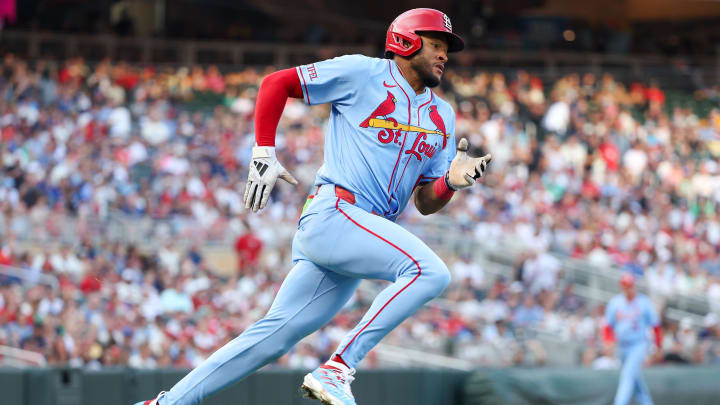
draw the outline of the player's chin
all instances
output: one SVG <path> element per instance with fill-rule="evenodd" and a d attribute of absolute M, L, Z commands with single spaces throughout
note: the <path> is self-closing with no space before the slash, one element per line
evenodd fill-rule
<path fill-rule="evenodd" d="M 429 74 L 424 77 L 424 82 L 425 86 L 432 88 L 433 88 L 439 85 L 441 80 L 442 74 L 438 75 L 433 72 L 433 73 Z"/>

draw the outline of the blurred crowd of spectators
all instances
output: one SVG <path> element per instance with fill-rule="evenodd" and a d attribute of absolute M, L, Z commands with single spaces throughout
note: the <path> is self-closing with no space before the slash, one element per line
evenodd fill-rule
<path fill-rule="evenodd" d="M 47 273 L 61 280 L 58 290 L 40 285 L 23 290 L 12 277 L 4 277 L 0 291 L 0 343 L 43 352 L 51 362 L 91 366 L 130 364 L 137 367 L 192 366 L 265 313 L 290 264 L 289 245 L 299 213 L 321 161 L 327 107 L 308 108 L 298 100 L 289 101 L 278 132 L 278 158 L 302 183 L 296 188 L 280 183 L 263 213 L 248 216 L 241 203 L 251 145 L 254 101 L 264 71 L 251 68 L 224 74 L 214 67 L 140 67 L 106 61 L 92 66 L 77 58 L 62 63 L 28 62 L 5 54 L 0 79 L 0 265 L 22 269 L 31 280 Z M 577 357 L 586 365 L 607 366 L 612 349 L 601 345 L 602 307 L 585 302 L 563 279 L 557 254 L 584 260 L 601 268 L 617 267 L 641 276 L 661 311 L 666 300 L 678 295 L 705 297 L 716 314 L 720 311 L 720 220 L 720 175 L 716 161 L 720 140 L 720 111 L 697 108 L 718 95 L 712 88 L 691 96 L 694 104 L 680 105 L 657 83 L 621 83 L 608 74 L 572 74 L 548 83 L 526 72 L 449 71 L 437 92 L 457 109 L 456 138 L 467 137 L 476 153 L 492 152 L 493 161 L 482 184 L 458 196 L 434 221 L 452 221 L 457 238 L 470 239 L 488 249 L 500 249 L 508 243 L 520 248 L 515 271 L 495 280 L 469 257 L 441 251 L 455 277 L 446 294 L 397 328 L 385 342 L 449 353 L 486 365 L 539 365 L 547 363 L 547 353 L 540 341 L 543 333 L 590 347 Z M 279 361 L 292 366 L 312 367 L 326 358 L 344 334 L 359 320 L 374 296 L 372 288 L 361 290 L 334 320 Z M 663 353 L 668 361 L 719 362 L 717 316 L 708 314 L 701 328 L 691 322 L 667 322 Z M 183 219 L 189 224 L 165 245 L 154 226 L 139 238 L 138 245 L 112 240 L 89 224 L 114 218 L 128 224 L 152 218 L 156 224 Z M 237 271 L 220 275 L 203 253 L 204 236 L 232 244 L 238 256 Z M 398 221 L 408 226 L 427 221 L 411 205 Z M 47 243 L 69 231 L 75 238 L 71 245 Z M 60 218 L 74 218 L 71 229 Z M 365 363 L 371 367 L 377 359 L 372 354 Z"/>

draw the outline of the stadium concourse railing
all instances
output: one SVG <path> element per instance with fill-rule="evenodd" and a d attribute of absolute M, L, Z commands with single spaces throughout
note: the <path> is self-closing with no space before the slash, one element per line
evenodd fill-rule
<path fill-rule="evenodd" d="M 40 246 L 52 244 L 73 244 L 84 238 L 134 244 L 148 248 L 155 248 L 171 243 L 177 247 L 186 247 L 192 245 L 225 248 L 231 246 L 238 231 L 233 220 L 219 217 L 206 221 L 184 216 L 174 216 L 162 219 L 126 214 L 119 211 L 110 211 L 105 216 L 89 215 L 70 216 L 60 213 L 50 213 L 46 216 L 13 216 L 7 224 L 0 224 L 0 236 L 3 228 L 11 232 L 19 241 Z M 464 224 L 445 216 L 438 215 L 417 221 L 403 222 L 404 226 L 420 236 L 432 247 L 449 254 L 469 253 L 482 262 L 488 273 L 509 276 L 513 274 L 512 267 L 524 250 L 524 246 L 509 238 L 491 241 L 477 241 L 472 224 Z M 614 268 L 601 268 L 589 262 L 555 254 L 561 263 L 564 280 L 573 283 L 576 293 L 594 303 L 606 301 L 619 292 L 618 283 L 621 271 Z M 668 317 L 677 320 L 688 318 L 697 326 L 702 325 L 702 317 L 711 310 L 706 297 L 676 293 L 665 298 Z M 278 246 L 288 243 L 294 232 L 294 224 L 289 223 L 276 226 L 273 231 L 279 236 L 274 242 Z M 647 291 L 645 283 L 641 281 L 640 287 Z"/>
<path fill-rule="evenodd" d="M 0 265 L 0 279 L 13 280 L 20 282 L 24 286 L 42 284 L 49 286 L 54 290 L 58 290 L 59 284 L 57 278 L 53 276 L 16 267 L 4 265 Z"/>
<path fill-rule="evenodd" d="M 499 240 L 481 241 L 473 234 L 472 225 L 460 224 L 448 217 L 436 216 L 435 217 L 405 225 L 416 233 L 421 234 L 428 244 L 457 253 L 469 253 L 485 265 L 485 271 L 495 275 L 503 275 L 507 277 L 513 276 L 513 269 L 522 253 L 527 251 L 523 244 L 509 236 Z M 550 252 L 560 261 L 564 281 L 573 284 L 576 293 L 592 302 L 605 302 L 619 291 L 619 279 L 622 273 L 620 269 L 613 266 L 607 267 L 600 267 L 585 260 L 574 259 L 558 253 Z M 665 298 L 668 309 L 667 316 L 677 320 L 687 317 L 697 326 L 702 325 L 702 317 L 710 311 L 709 303 L 706 297 L 679 293 L 674 293 Z M 646 284 L 642 279 L 639 284 L 642 291 L 648 292 Z M 461 234 L 457 232 L 459 225 Z"/>
<path fill-rule="evenodd" d="M 150 38 L 136 37 L 119 37 L 107 34 L 99 35 L 80 35 L 49 32 L 1 31 L 0 37 L 6 50 L 31 58 L 38 58 L 42 57 L 62 60 L 72 57 L 81 56 L 90 61 L 97 61 L 107 57 L 132 63 L 149 64 L 178 64 L 193 66 L 198 64 L 235 65 L 267 65 L 284 66 L 312 61 L 348 53 L 373 54 L 374 48 L 370 46 L 248 42 Z"/>
<path fill-rule="evenodd" d="M 622 273 L 620 269 L 612 267 L 608 268 L 600 267 L 585 260 L 580 260 L 554 254 L 560 260 L 564 281 L 573 284 L 574 292 L 593 303 L 604 303 L 620 292 L 619 287 L 619 280 Z M 702 326 L 703 317 L 711 310 L 706 296 L 699 297 L 681 293 L 675 293 L 665 297 L 656 297 L 648 288 L 647 283 L 643 280 L 639 280 L 640 290 L 648 294 L 653 298 L 663 299 L 667 307 L 666 316 L 671 319 L 678 321 L 684 318 L 690 319 L 696 327 Z M 520 250 L 517 243 L 505 241 L 500 251 L 483 251 L 486 260 L 496 263 L 508 265 L 512 265 L 511 258 L 518 257 Z"/>
<path fill-rule="evenodd" d="M 0 345 L 0 367 L 24 367 L 28 366 L 45 367 L 47 366 L 47 362 L 45 358 L 42 354 L 9 346 Z"/>
<path fill-rule="evenodd" d="M 380 49 L 370 45 L 274 43 L 196 40 L 182 40 L 136 37 L 118 37 L 106 34 L 100 35 L 80 35 L 50 32 L 10 31 L 0 31 L 0 39 L 5 50 L 32 58 L 66 59 L 70 57 L 81 56 L 90 61 L 96 61 L 107 57 L 132 63 L 151 64 L 180 64 L 190 66 L 198 64 L 214 64 L 219 66 L 256 65 L 272 65 L 281 67 L 307 63 L 347 53 L 358 53 L 372 56 L 380 54 Z M 459 66 L 481 67 L 488 70 L 498 70 L 522 68 L 551 79 L 570 73 L 600 72 L 610 72 L 623 79 L 668 78 L 672 87 L 686 87 L 693 84 L 720 82 L 720 51 L 717 56 L 685 58 L 673 58 L 658 54 L 620 54 L 550 51 L 496 50 L 469 49 L 455 58 Z"/>

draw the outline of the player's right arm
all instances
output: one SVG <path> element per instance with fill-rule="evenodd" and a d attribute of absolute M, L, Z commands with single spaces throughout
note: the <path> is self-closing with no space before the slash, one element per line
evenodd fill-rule
<path fill-rule="evenodd" d="M 297 180 L 278 162 L 275 152 L 275 135 L 280 118 L 289 97 L 298 98 L 303 97 L 299 79 L 294 69 L 286 69 L 274 73 L 266 77 L 261 84 L 258 94 L 255 111 L 255 127 L 256 145 L 253 149 L 250 164 L 248 178 L 244 194 L 245 209 L 252 209 L 254 213 L 265 207 L 272 189 L 279 177 L 292 184 L 297 184 Z"/>
<path fill-rule="evenodd" d="M 275 154 L 275 136 L 278 124 L 288 98 L 301 98 L 309 105 L 329 103 L 340 109 L 353 105 L 358 90 L 367 78 L 366 71 L 374 59 L 359 55 L 348 55 L 284 70 L 273 73 L 264 79 L 258 93 L 255 112 L 255 133 L 257 145 L 253 149 L 248 180 L 244 195 L 245 207 L 256 212 L 265 207 L 272 189 L 278 177 L 292 184 L 297 184 L 296 180 L 277 160 Z"/>

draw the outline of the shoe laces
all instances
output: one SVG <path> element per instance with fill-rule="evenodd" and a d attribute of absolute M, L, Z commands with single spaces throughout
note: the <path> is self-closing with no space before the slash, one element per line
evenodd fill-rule
<path fill-rule="evenodd" d="M 161 398 L 165 396 L 168 393 L 165 391 L 161 391 L 157 396 L 155 399 L 155 403 L 157 404 Z"/>
<path fill-rule="evenodd" d="M 341 374 L 343 379 L 345 380 L 347 385 L 348 385 L 354 381 L 355 377 L 354 377 L 356 370 L 354 369 L 349 369 L 346 371 L 341 370 Z"/>

